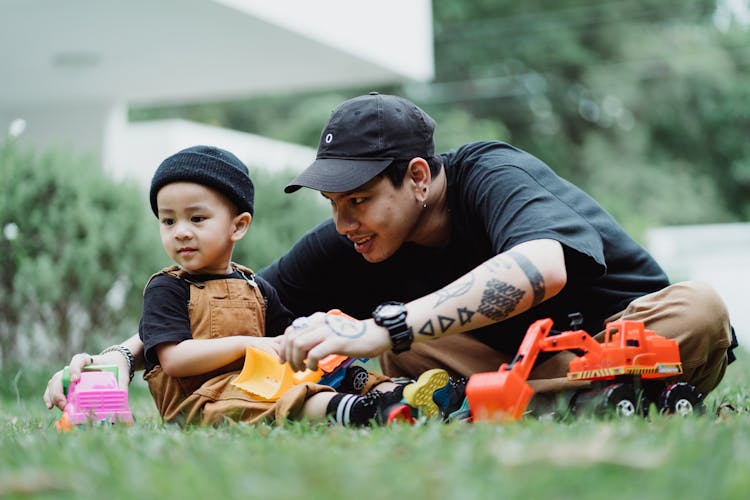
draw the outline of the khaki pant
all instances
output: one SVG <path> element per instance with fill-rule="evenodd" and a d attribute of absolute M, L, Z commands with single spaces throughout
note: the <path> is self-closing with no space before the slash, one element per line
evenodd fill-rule
<path fill-rule="evenodd" d="M 289 419 L 298 418 L 306 401 L 317 393 L 334 391 L 331 387 L 310 383 L 304 383 L 292 387 L 275 402 L 258 401 L 247 393 L 233 386 L 231 382 L 240 374 L 239 370 L 219 374 L 203 383 L 185 398 L 181 395 L 185 392 L 176 388 L 177 379 L 166 377 L 161 370 L 161 366 L 157 366 L 144 377 L 150 384 L 155 396 L 162 395 L 162 399 L 157 399 L 157 404 L 169 408 L 170 412 L 163 415 L 165 421 L 185 425 L 213 425 L 228 421 L 239 421 L 254 424 L 264 422 L 275 422 L 280 424 Z M 360 394 L 364 394 L 372 390 L 379 384 L 390 379 L 381 374 L 368 372 L 368 378 Z M 155 387 L 164 388 L 157 394 Z"/>
<path fill-rule="evenodd" d="M 726 308 L 718 294 L 707 284 L 696 282 L 684 282 L 669 286 L 662 290 L 636 299 L 623 311 L 607 319 L 607 322 L 622 319 L 644 321 L 647 328 L 662 336 L 674 338 L 679 344 L 684 373 L 679 379 L 693 384 L 704 396 L 716 387 L 724 375 L 727 364 L 727 350 L 731 343 L 731 329 Z M 454 377 L 467 377 L 474 373 L 496 371 L 502 363 L 510 362 L 516 353 L 504 353 L 497 351 L 468 335 L 458 334 L 427 342 L 415 343 L 410 351 L 398 355 L 388 352 L 381 356 L 381 364 L 384 374 L 393 377 L 418 377 L 422 372 L 437 367 L 444 368 Z M 537 365 L 530 374 L 529 383 L 539 393 L 563 391 L 587 386 L 589 382 L 570 382 L 566 377 L 569 362 L 575 355 L 567 351 L 556 354 L 544 362 Z M 603 331 L 595 336 L 601 340 Z"/>

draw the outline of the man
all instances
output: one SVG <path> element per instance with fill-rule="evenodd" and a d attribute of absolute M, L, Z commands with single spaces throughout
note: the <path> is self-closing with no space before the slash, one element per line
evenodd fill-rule
<path fill-rule="evenodd" d="M 664 272 L 648 253 L 630 238 L 609 214 L 581 190 L 562 179 L 540 160 L 508 144 L 493 142 L 470 143 L 449 154 L 434 156 L 434 121 L 418 107 L 404 98 L 373 93 L 346 101 L 336 109 L 323 130 L 316 160 L 284 189 L 287 193 L 305 187 L 317 190 L 331 203 L 333 218 L 306 234 L 290 251 L 262 272 L 295 315 L 311 315 L 285 331 L 281 354 L 294 368 L 313 367 L 330 352 L 380 358 L 386 375 L 414 377 L 437 366 L 458 377 L 495 369 L 513 357 L 529 325 L 536 319 L 551 317 L 559 329 L 568 327 L 568 314 L 582 312 L 584 329 L 595 335 L 614 319 L 644 320 L 648 328 L 679 341 L 686 379 L 705 394 L 719 384 L 725 370 L 732 337 L 727 312 L 720 298 L 706 285 L 695 283 L 670 284 Z M 559 353 L 540 363 L 531 375 L 536 390 L 561 390 L 572 386 L 564 378 L 571 353 Z M 348 321 L 315 313 L 337 306 L 360 321 Z"/>
<path fill-rule="evenodd" d="M 658 264 L 587 194 L 561 178 L 538 158 L 500 141 L 472 143 L 443 155 L 434 155 L 434 121 L 418 107 L 404 98 L 373 93 L 345 101 L 334 111 L 322 132 L 316 160 L 284 189 L 287 193 L 305 187 L 317 190 L 331 203 L 333 217 L 307 233 L 283 256 L 259 274 L 278 290 L 281 300 L 298 318 L 282 338 L 282 356 L 295 368 L 316 367 L 319 360 L 331 353 L 380 358 L 385 375 L 415 378 L 427 370 L 443 368 L 456 378 L 491 370 L 512 359 L 529 325 L 537 319 L 551 317 L 559 330 L 568 327 L 568 314 L 582 313 L 584 329 L 593 334 L 602 331 L 606 322 L 618 319 L 641 320 L 658 334 L 678 340 L 685 372 L 682 377 L 705 395 L 720 382 L 731 354 L 732 336 L 726 308 L 712 288 L 700 283 L 671 284 Z M 558 391 L 573 387 L 565 378 L 571 352 L 542 357 L 529 378 L 536 391 Z M 71 362 L 71 373 L 89 362 L 113 362 L 119 352 L 111 351 L 107 358 L 76 355 Z M 53 377 L 44 396 L 49 407 L 60 402 L 59 380 Z M 346 320 L 321 313 L 336 307 L 359 320 Z M 124 345 L 140 355 L 137 338 L 130 338 Z"/>

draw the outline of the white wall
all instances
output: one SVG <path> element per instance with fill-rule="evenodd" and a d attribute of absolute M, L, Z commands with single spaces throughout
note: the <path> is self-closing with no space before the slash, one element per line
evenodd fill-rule
<path fill-rule="evenodd" d="M 144 186 L 148 186 L 154 171 L 163 159 L 181 149 L 200 144 L 217 146 L 232 152 L 247 164 L 251 171 L 258 168 L 270 171 L 290 170 L 296 172 L 301 171 L 313 161 L 316 153 L 314 149 L 271 139 L 265 137 L 183 120 L 159 120 L 146 122 L 126 123 L 112 126 L 110 139 L 107 149 L 106 169 L 113 177 L 134 179 Z"/>
<path fill-rule="evenodd" d="M 44 106 L 26 106 L 21 109 L 12 107 L 0 109 L 0 130 L 4 134 L 14 119 L 23 119 L 26 124 L 24 131 L 18 138 L 19 143 L 24 146 L 35 146 L 42 145 L 46 148 L 67 148 L 79 154 L 84 153 L 93 155 L 97 160 L 101 159 L 103 131 L 107 129 L 113 110 L 111 103 L 102 103 L 91 102 L 87 103 L 65 104 L 61 103 L 52 109 Z"/>

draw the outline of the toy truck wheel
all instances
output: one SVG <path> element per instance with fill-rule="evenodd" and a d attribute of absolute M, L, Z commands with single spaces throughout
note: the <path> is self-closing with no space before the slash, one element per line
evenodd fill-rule
<path fill-rule="evenodd" d="M 620 384 L 613 384 L 607 387 L 604 392 L 604 405 L 606 409 L 613 410 L 618 416 L 631 417 L 637 413 L 637 399 L 634 391 L 631 385 L 619 383 Z"/>
<path fill-rule="evenodd" d="M 667 386 L 660 395 L 659 402 L 659 408 L 662 413 L 667 413 L 676 414 L 684 416 L 703 411 L 704 407 L 701 394 L 697 392 L 694 386 L 684 382 L 678 382 Z"/>
<path fill-rule="evenodd" d="M 573 409 L 576 414 L 592 413 L 596 415 L 603 416 L 613 413 L 622 416 L 631 416 L 636 414 L 639 410 L 637 404 L 638 400 L 632 385 L 625 383 L 616 383 L 602 387 L 583 391 L 576 394 L 571 403 Z"/>
<path fill-rule="evenodd" d="M 364 388 L 368 380 L 369 375 L 366 369 L 360 366 L 352 365 L 347 368 L 342 381 L 338 389 L 339 392 L 342 392 L 354 394 L 360 394 Z"/>

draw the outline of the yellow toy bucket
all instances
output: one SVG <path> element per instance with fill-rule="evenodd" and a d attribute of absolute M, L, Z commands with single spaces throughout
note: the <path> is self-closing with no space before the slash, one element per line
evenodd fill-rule
<path fill-rule="evenodd" d="M 291 387 L 305 382 L 314 383 L 320 381 L 323 376 L 332 372 L 349 358 L 345 356 L 332 354 L 322 359 L 318 364 L 318 369 L 314 371 L 308 370 L 300 372 L 294 372 L 288 363 L 281 364 L 277 358 L 268 352 L 247 346 L 242 372 L 231 383 L 236 387 L 263 401 L 275 401 Z M 328 314 L 340 315 L 349 318 L 351 318 L 337 309 L 331 309 Z"/>
<path fill-rule="evenodd" d="M 322 378 L 323 374 L 322 370 L 297 372 L 293 372 L 288 363 L 281 364 L 277 358 L 269 353 L 252 347 L 246 347 L 245 361 L 242 371 L 232 383 L 236 387 L 264 401 L 276 401 L 285 392 L 293 386 L 305 382 L 317 382 Z"/>

